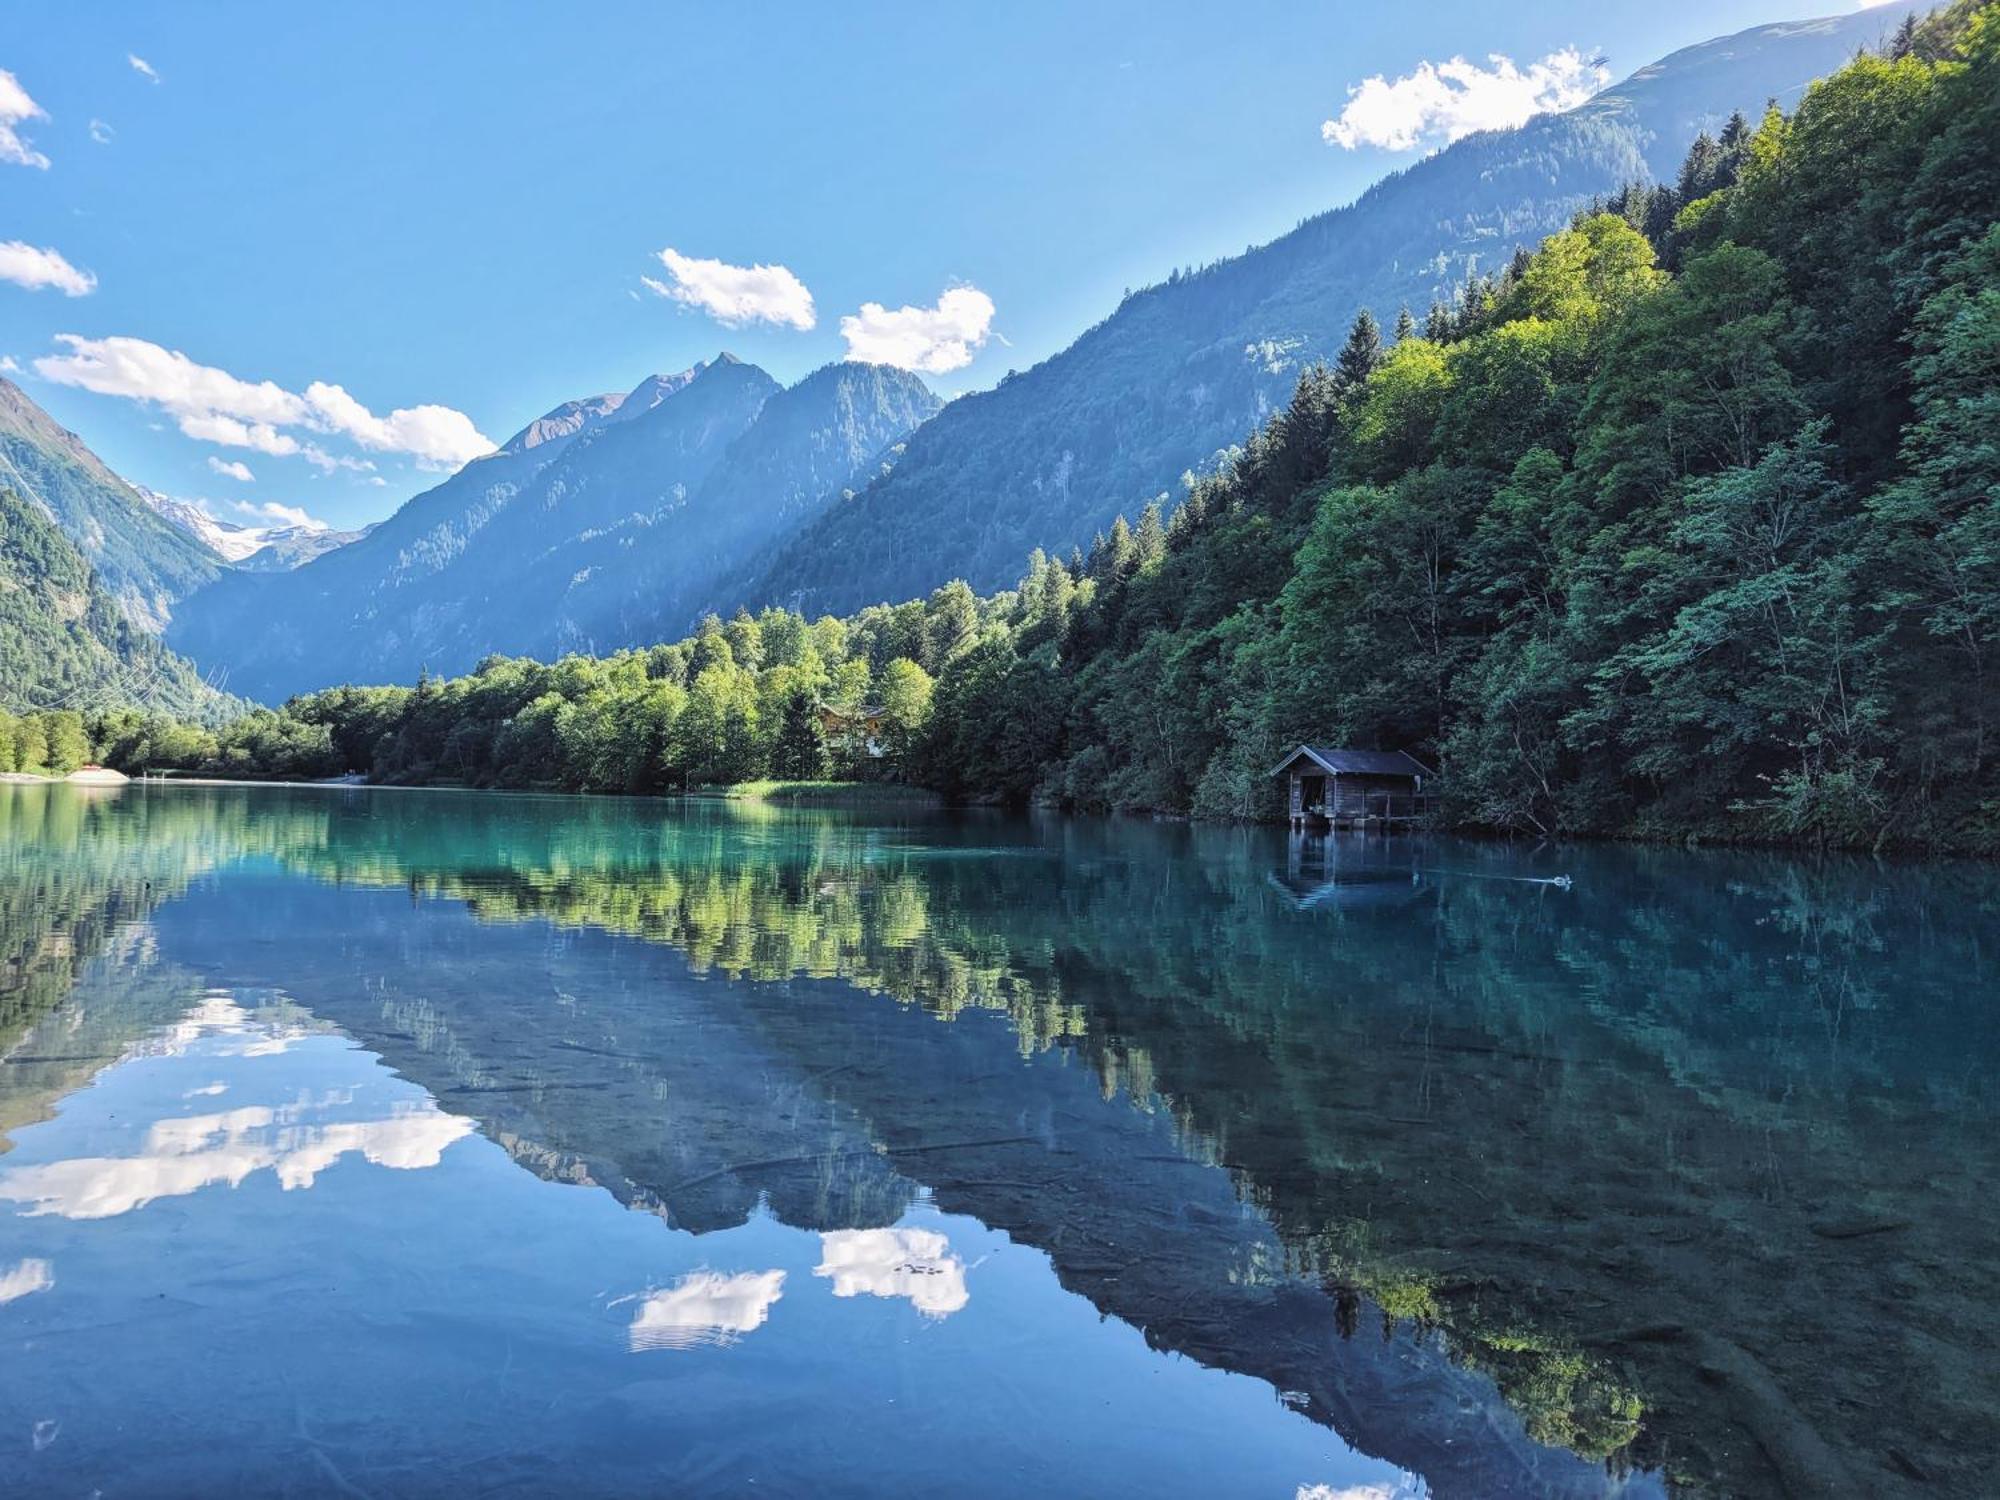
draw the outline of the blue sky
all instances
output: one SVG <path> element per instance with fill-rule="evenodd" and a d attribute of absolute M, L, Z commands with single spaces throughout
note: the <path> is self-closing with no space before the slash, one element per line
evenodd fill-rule
<path fill-rule="evenodd" d="M 1753 24 L 1827 13 L 1829 0 L 1425 5 L 1177 4 L 620 5 L 89 6 L 16 0 L 1 31 L 0 154 L 0 355 L 31 394 L 130 479 L 243 521 L 246 507 L 293 507 L 342 526 L 379 518 L 465 456 L 567 397 L 620 388 L 727 348 L 787 381 L 850 352 L 915 364 L 944 395 L 985 386 L 1056 351 L 1115 306 L 1123 290 L 1271 238 L 1482 119 L 1583 86 L 1599 53 L 1614 79 L 1677 47 Z M 1460 55 L 1474 72 L 1425 74 Z"/>

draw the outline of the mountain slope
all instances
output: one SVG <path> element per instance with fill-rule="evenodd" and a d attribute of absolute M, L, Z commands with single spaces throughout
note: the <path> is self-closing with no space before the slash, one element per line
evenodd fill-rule
<path fill-rule="evenodd" d="M 11 381 L 0 377 L 0 486 L 39 502 L 94 567 L 103 586 L 134 623 L 147 630 L 161 629 L 179 601 L 217 576 L 221 559 L 201 542 L 154 512 L 133 487 L 117 476 L 71 432 L 63 428 Z"/>
<path fill-rule="evenodd" d="M 0 485 L 0 706 L 12 711 L 137 707 L 200 720 L 215 720 L 233 705 L 208 687 L 189 664 L 132 623 L 99 580 L 89 562 L 38 503 Z"/>
<path fill-rule="evenodd" d="M 1790 104 L 1813 78 L 1831 72 L 1894 26 L 1894 15 L 1865 13 L 1755 29 L 1678 51 L 1565 115 L 1540 117 L 1514 130 L 1471 135 L 1262 248 L 1137 293 L 1063 352 L 986 392 L 958 399 L 916 434 L 892 472 L 797 536 L 731 604 L 781 602 L 836 613 L 917 595 L 957 575 L 983 591 L 1012 584 L 1033 546 L 1065 551 L 1212 459 L 1286 402 L 1303 366 L 1334 353 L 1358 309 L 1369 305 L 1387 324 L 1400 304 L 1416 310 L 1565 225 L 1578 207 L 1634 178 L 1670 176 L 1699 129 L 1715 130 L 1737 108 L 1755 117 L 1770 96 Z"/>
<path fill-rule="evenodd" d="M 879 472 L 889 452 L 940 409 L 941 402 L 916 375 L 887 366 L 836 362 L 769 398 L 750 427 L 730 445 L 713 473 L 685 505 L 640 517 L 561 556 L 568 569 L 559 633 L 550 644 L 569 648 L 649 642 L 683 635 L 717 596 L 718 581 L 776 539 L 783 538 Z"/>
<path fill-rule="evenodd" d="M 461 671 L 494 652 L 552 655 L 569 649 L 605 649 L 671 634 L 706 604 L 715 579 L 824 504 L 874 473 L 884 453 L 938 409 L 937 399 L 914 375 L 865 365 L 830 366 L 785 391 L 763 371 L 726 354 L 681 375 L 651 378 L 629 395 L 566 403 L 407 505 L 365 537 L 278 580 L 230 575 L 192 599 L 174 622 L 173 642 L 251 696 L 271 700 L 338 682 L 407 681 L 423 669 Z"/>

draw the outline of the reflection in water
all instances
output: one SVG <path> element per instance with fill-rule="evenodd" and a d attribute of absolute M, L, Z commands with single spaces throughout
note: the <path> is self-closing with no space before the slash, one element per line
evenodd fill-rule
<path fill-rule="evenodd" d="M 772 1305 L 781 1299 L 786 1273 L 780 1268 L 757 1273 L 720 1274 L 704 1271 L 684 1277 L 671 1288 L 646 1295 L 628 1332 L 633 1352 L 657 1349 L 685 1349 L 705 1345 L 728 1345 L 767 1322 Z"/>
<path fill-rule="evenodd" d="M 125 1214 L 162 1198 L 182 1197 L 219 1183 L 235 1188 L 258 1171 L 272 1171 L 285 1191 L 310 1188 L 320 1174 L 350 1152 L 377 1166 L 406 1170 L 436 1167 L 444 1149 L 473 1129 L 470 1120 L 442 1112 L 433 1101 L 388 1105 L 380 1117 L 369 1117 L 370 1102 L 350 1091 L 276 1105 L 254 1104 L 216 1112 L 128 1123 L 127 1130 L 144 1133 L 132 1154 L 69 1158 L 0 1170 L 0 1200 L 18 1203 L 24 1216 L 51 1214 L 73 1219 L 101 1219 Z M 219 1085 L 182 1086 L 181 1079 L 207 1078 L 224 1059 L 277 1059 L 298 1045 L 337 1052 L 353 1046 L 339 1036 L 315 1035 L 290 1020 L 254 1015 L 225 995 L 210 995 L 179 1020 L 131 1048 L 127 1057 L 145 1060 L 166 1076 L 166 1086 L 186 1100 L 211 1096 Z M 256 1088 L 264 1080 L 252 1070 L 238 1087 Z"/>
<path fill-rule="evenodd" d="M 834 1294 L 839 1297 L 869 1296 L 907 1299 L 920 1311 L 932 1318 L 942 1318 L 963 1308 L 969 1300 L 963 1259 L 951 1253 L 946 1237 L 934 1231 L 908 1228 L 829 1231 L 822 1235 L 822 1257 L 813 1274 L 832 1279 Z"/>
<path fill-rule="evenodd" d="M 47 1289 L 55 1285 L 51 1263 L 44 1259 L 31 1257 L 0 1270 L 0 1305 Z"/>
<path fill-rule="evenodd" d="M 2000 1445 L 1988 1384 L 2000 1257 L 1985 1200 L 1997 1167 L 1990 935 L 2000 893 L 1992 870 L 1654 851 L 1387 844 L 1083 822 L 945 822 L 888 830 L 833 816 L 670 815 L 659 805 L 411 794 L 137 792 L 80 810 L 37 793 L 0 804 L 13 893 L 0 903 L 18 1045 L 0 1080 L 0 1126 L 37 1117 L 112 1057 L 143 1058 L 153 976 L 175 966 L 235 995 L 289 994 L 296 1060 L 311 1064 L 332 1023 L 422 1085 L 412 1118 L 474 1122 L 515 1161 L 552 1180 L 592 1184 L 703 1242 L 751 1232 L 738 1252 L 623 1281 L 653 1286 L 619 1343 L 702 1345 L 770 1325 L 731 1359 L 806 1337 L 822 1305 L 898 1308 L 946 1333 L 1000 1295 L 968 1299 L 961 1234 L 901 1221 L 931 1202 L 1044 1251 L 1060 1283 L 1164 1349 L 1256 1377 L 1309 1417 L 1427 1477 L 1434 1494 L 1981 1492 L 1980 1456 Z M 182 1116 L 217 1115 L 137 1154 L 174 1162 L 241 1147 L 280 1149 L 287 1098 L 199 1095 L 216 1070 L 185 1079 Z M 90 963 L 117 962 L 122 1011 L 93 999 Z M 357 1104 L 309 1125 L 405 1119 Z M 1322 1467 L 1284 1492 L 1343 1493 Z M 788 1225 L 811 1233 L 781 1255 L 766 1239 Z"/>

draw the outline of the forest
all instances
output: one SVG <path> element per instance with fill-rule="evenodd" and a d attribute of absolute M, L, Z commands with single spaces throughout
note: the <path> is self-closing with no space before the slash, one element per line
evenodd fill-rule
<path fill-rule="evenodd" d="M 2000 839 L 1995 703 L 2000 604 L 2000 5 L 1958 3 L 1810 88 L 1798 107 L 1698 138 L 1675 182 L 1629 187 L 1453 300 L 1382 328 L 1364 311 L 1334 363 L 1307 371 L 1288 405 L 1168 507 L 1156 502 L 1066 559 L 1034 555 L 1017 589 L 982 598 L 955 582 L 921 600 L 811 621 L 782 608 L 706 621 L 694 638 L 605 658 L 490 659 L 463 678 L 314 693 L 205 731 L 135 711 L 91 716 L 88 734 L 106 763 L 141 769 L 656 792 L 767 775 L 906 779 L 960 799 L 1251 820 L 1276 812 L 1270 766 L 1297 741 L 1407 749 L 1434 766 L 1448 823 L 1525 833 L 1792 840 L 1853 845 L 1991 849 Z"/>

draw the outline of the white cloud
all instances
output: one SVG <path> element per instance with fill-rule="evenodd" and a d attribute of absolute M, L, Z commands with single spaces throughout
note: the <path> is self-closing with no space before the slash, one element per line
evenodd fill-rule
<path fill-rule="evenodd" d="M 95 289 L 97 282 L 94 273 L 76 268 L 52 248 L 37 248 L 22 241 L 0 241 L 0 279 L 31 290 L 54 288 L 71 297 L 85 296 Z"/>
<path fill-rule="evenodd" d="M 1610 83 L 1609 69 L 1568 46 L 1522 68 L 1501 54 L 1490 54 L 1486 68 L 1456 56 L 1442 63 L 1421 62 L 1414 71 L 1391 82 L 1379 74 L 1350 89 L 1347 102 L 1338 118 L 1325 121 L 1320 129 L 1325 142 L 1351 150 L 1367 145 L 1400 152 L 1421 145 L 1442 145 L 1479 130 L 1511 128 L 1540 113 L 1571 109 Z"/>
<path fill-rule="evenodd" d="M 947 289 L 934 307 L 905 306 L 892 311 L 877 303 L 864 303 L 857 313 L 841 317 L 840 331 L 846 342 L 848 360 L 885 364 L 935 374 L 965 367 L 991 335 L 995 306 L 990 296 L 970 285 Z"/>
<path fill-rule="evenodd" d="M 27 121 L 48 119 L 47 114 L 29 95 L 13 73 L 0 68 L 0 162 L 47 170 L 50 165 L 49 158 L 31 147 L 18 133 L 15 127 Z"/>
<path fill-rule="evenodd" d="M 387 487 L 388 481 L 383 477 L 378 474 L 371 477 L 367 482 L 374 487 Z"/>
<path fill-rule="evenodd" d="M 657 253 L 659 260 L 668 271 L 671 283 L 643 275 L 641 281 L 658 295 L 705 312 L 726 326 L 737 327 L 757 321 L 809 330 L 817 323 L 812 293 L 792 271 L 782 265 L 735 266 L 716 259 L 693 259 L 668 246 Z"/>
<path fill-rule="evenodd" d="M 906 1298 L 927 1317 L 940 1319 L 965 1307 L 969 1300 L 963 1259 L 950 1251 L 947 1237 L 935 1231 L 917 1228 L 884 1228 L 880 1229 L 831 1231 L 822 1234 L 822 1259 L 813 1274 L 832 1279 L 834 1296 L 843 1298 L 870 1295 L 880 1298 Z"/>
<path fill-rule="evenodd" d="M 0 356 L 0 373 L 9 374 L 16 374 L 21 373 L 21 367 L 16 359 L 11 355 Z"/>
<path fill-rule="evenodd" d="M 97 144 L 109 144 L 115 136 L 115 130 L 105 121 L 94 118 L 89 122 L 88 131 L 91 138 Z"/>
<path fill-rule="evenodd" d="M 195 439 L 282 456 L 304 453 L 323 467 L 367 467 L 365 460 L 337 458 L 281 429 L 343 435 L 365 449 L 409 455 L 426 467 L 455 467 L 493 448 L 464 413 L 429 403 L 378 416 L 336 384 L 312 382 L 301 395 L 269 381 L 247 381 L 145 340 L 118 336 L 96 339 L 61 333 L 55 338 L 68 352 L 36 359 L 36 372 L 56 383 L 155 405 L 174 416 L 184 434 Z"/>
<path fill-rule="evenodd" d="M 326 522 L 311 515 L 305 509 L 274 502 L 253 502 L 231 501 L 230 508 L 254 520 L 314 531 L 328 530 Z"/>
<path fill-rule="evenodd" d="M 178 423 L 184 434 L 201 441 L 213 442 L 223 446 L 245 447 L 274 456 L 290 456 L 301 452 L 301 443 L 267 423 L 247 423 L 214 412 L 202 412 L 182 416 Z"/>
<path fill-rule="evenodd" d="M 210 455 L 207 460 L 208 468 L 217 474 L 247 483 L 254 481 L 254 475 L 245 463 L 233 460 L 227 461 Z"/>
<path fill-rule="evenodd" d="M 409 454 L 427 466 L 455 468 L 492 450 L 494 445 L 479 432 L 469 417 L 453 408 L 431 404 L 393 410 L 386 416 L 376 416 L 340 386 L 316 381 L 307 387 L 305 397 L 316 419 L 312 424 L 322 430 L 344 433 L 362 447 L 377 451 Z"/>
<path fill-rule="evenodd" d="M 333 455 L 317 444 L 308 442 L 301 448 L 302 455 L 309 463 L 325 472 L 331 472 L 342 469 L 365 473 L 373 471 L 376 467 L 373 461 L 354 457 L 350 455 Z"/>
<path fill-rule="evenodd" d="M 628 1331 L 629 1347 L 635 1352 L 665 1348 L 682 1349 L 705 1345 L 726 1345 L 766 1323 L 771 1306 L 780 1299 L 786 1274 L 781 1268 L 730 1276 L 704 1271 L 685 1276 L 672 1288 L 648 1295 Z"/>
<path fill-rule="evenodd" d="M 144 59 L 133 53 L 128 53 L 128 63 L 132 69 L 156 84 L 160 82 L 160 75 L 154 67 Z"/>

